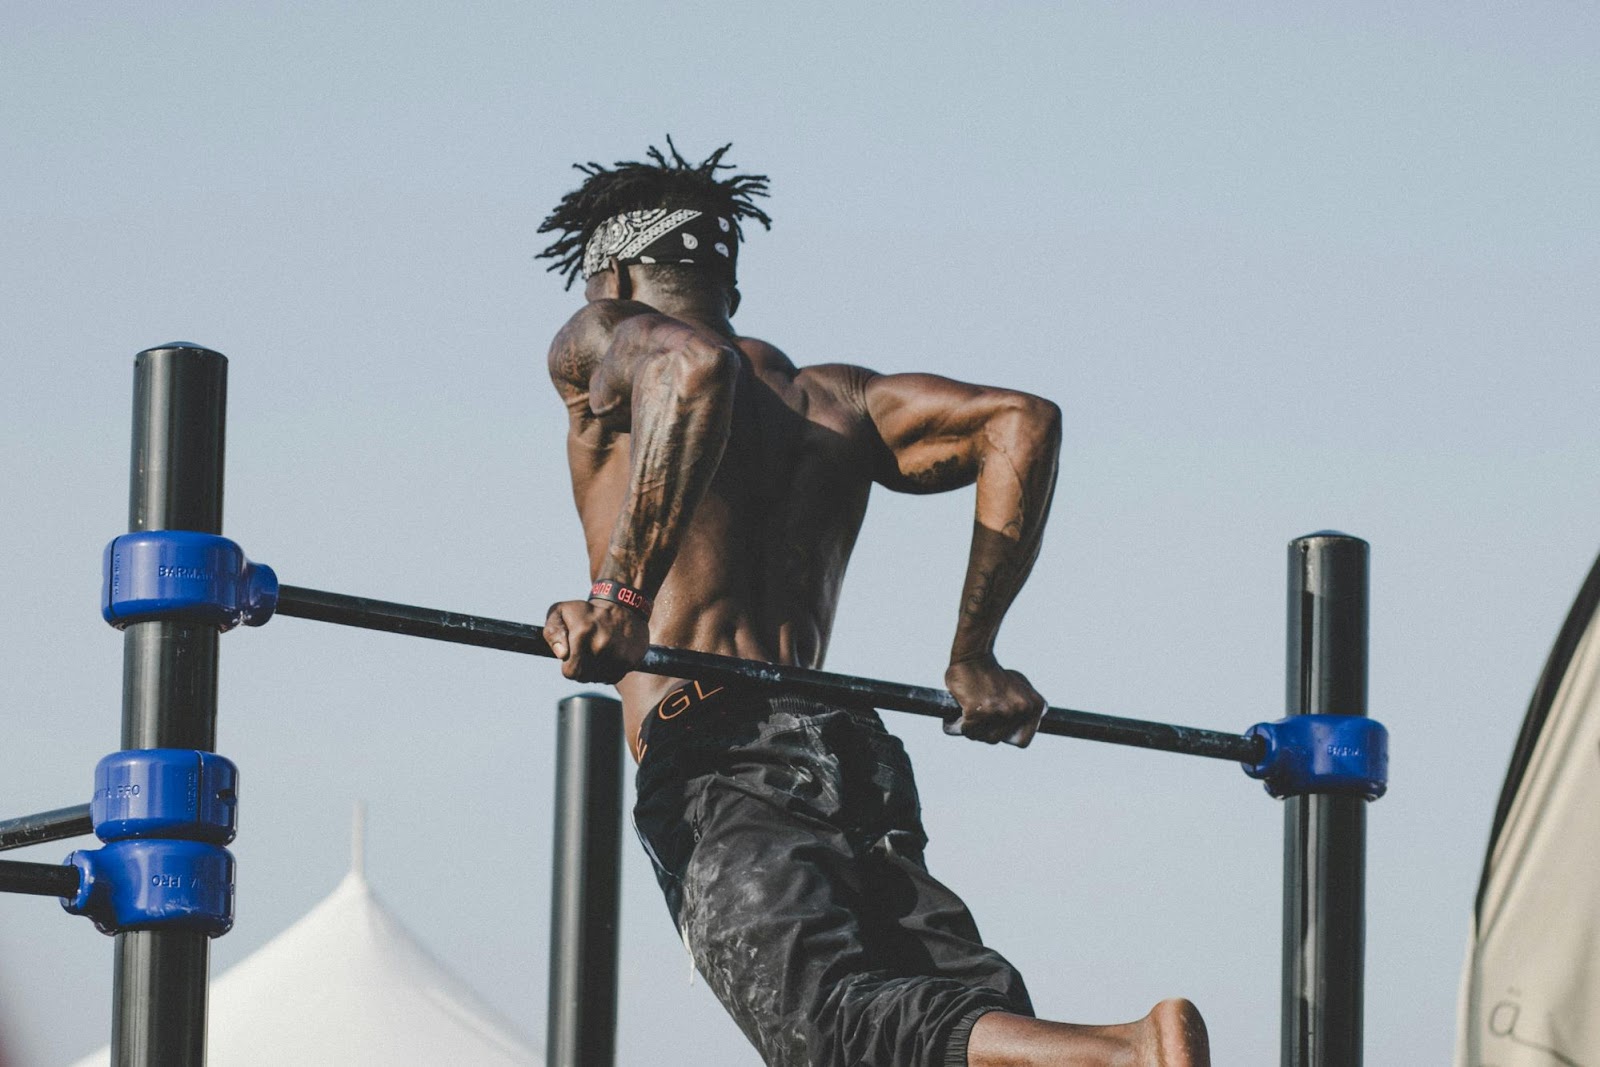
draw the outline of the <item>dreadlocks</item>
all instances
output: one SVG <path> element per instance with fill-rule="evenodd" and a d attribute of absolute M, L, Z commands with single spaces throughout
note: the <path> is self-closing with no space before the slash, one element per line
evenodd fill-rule
<path fill-rule="evenodd" d="M 538 232 L 560 234 L 537 258 L 554 260 L 546 270 L 563 272 L 569 289 L 581 272 L 586 244 L 603 222 L 621 213 L 647 209 L 691 209 L 725 217 L 731 220 L 735 242 L 743 240 L 739 219 L 753 219 L 769 230 L 772 220 L 751 198 L 768 196 L 767 176 L 741 174 L 719 180 L 717 171 L 734 169 L 721 160 L 732 144 L 722 146 L 699 164 L 690 164 L 667 137 L 670 158 L 654 145 L 647 149 L 648 162 L 618 161 L 612 169 L 593 162 L 573 166 L 588 177 L 579 188 L 565 195 L 540 226 Z"/>

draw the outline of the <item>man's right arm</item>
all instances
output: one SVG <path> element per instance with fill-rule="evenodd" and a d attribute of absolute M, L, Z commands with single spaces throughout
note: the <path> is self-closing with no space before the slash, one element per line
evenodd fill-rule
<path fill-rule="evenodd" d="M 727 340 L 712 332 L 628 301 L 600 301 L 585 307 L 558 335 L 550 351 L 550 373 L 574 418 L 574 433 L 584 426 L 630 434 L 629 482 L 604 553 L 592 562 L 592 577 L 618 581 L 654 597 L 674 559 L 694 511 L 717 470 L 728 436 L 740 357 Z M 544 631 L 568 678 L 612 683 L 635 666 L 648 645 L 648 629 L 639 613 L 609 602 L 567 601 L 552 606 Z"/>

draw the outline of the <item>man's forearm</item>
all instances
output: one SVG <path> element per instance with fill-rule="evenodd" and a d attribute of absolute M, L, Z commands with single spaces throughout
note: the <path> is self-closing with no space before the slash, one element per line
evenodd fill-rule
<path fill-rule="evenodd" d="M 712 350 L 666 355 L 643 366 L 631 385 L 631 471 L 627 496 L 618 516 L 600 576 L 619 580 L 654 596 L 671 565 L 693 513 L 717 470 L 728 439 L 738 359 L 726 350 Z"/>
<path fill-rule="evenodd" d="M 1055 405 L 1032 400 L 996 414 L 985 428 L 976 486 L 977 496 L 974 532 L 950 662 L 955 663 L 991 654 L 1002 620 L 1023 585 L 1037 557 L 1054 490 L 1060 441 L 1060 420 Z"/>

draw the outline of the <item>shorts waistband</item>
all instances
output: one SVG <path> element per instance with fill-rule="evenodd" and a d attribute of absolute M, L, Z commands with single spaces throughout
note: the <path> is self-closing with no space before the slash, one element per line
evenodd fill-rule
<path fill-rule="evenodd" d="M 660 737 L 664 731 L 680 731 L 691 732 L 710 717 L 720 718 L 739 709 L 738 694 L 748 696 L 750 692 L 728 685 L 715 685 L 694 681 L 670 691 L 646 714 L 640 729 L 640 759 L 653 740 Z"/>
<path fill-rule="evenodd" d="M 785 713 L 798 717 L 845 713 L 883 729 L 877 714 L 870 706 L 820 700 L 812 697 L 766 691 L 758 686 L 735 683 L 723 685 L 694 681 L 674 689 L 661 698 L 645 715 L 639 733 L 641 761 L 652 740 L 670 736 L 692 736 L 698 733 L 710 733 L 733 722 L 747 722 L 762 719 L 774 713 Z"/>

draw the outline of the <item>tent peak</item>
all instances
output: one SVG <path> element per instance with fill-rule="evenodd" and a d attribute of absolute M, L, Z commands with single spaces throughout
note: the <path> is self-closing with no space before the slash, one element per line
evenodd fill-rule
<path fill-rule="evenodd" d="M 366 806 L 364 800 L 358 800 L 353 804 L 350 875 L 365 882 L 366 874 L 365 854 L 366 848 Z"/>

